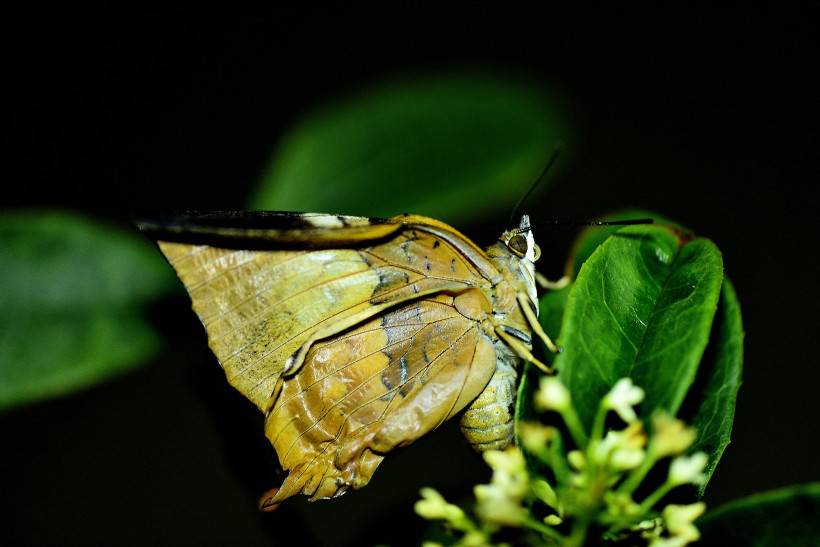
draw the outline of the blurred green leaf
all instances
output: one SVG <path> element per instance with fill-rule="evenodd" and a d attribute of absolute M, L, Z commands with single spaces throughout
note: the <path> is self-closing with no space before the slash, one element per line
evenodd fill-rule
<path fill-rule="evenodd" d="M 174 286 L 172 276 L 157 253 L 140 238 L 71 214 L 54 212 L 3 213 L 0 224 L 0 311 L 0 409 L 79 389 L 134 366 L 147 359 L 158 347 L 158 339 L 140 316 L 145 302 Z"/>
<path fill-rule="evenodd" d="M 565 141 L 571 138 L 556 100 L 539 88 L 480 75 L 466 75 L 398 81 L 371 88 L 355 97 L 331 105 L 308 116 L 283 138 L 280 148 L 271 163 L 251 204 L 253 208 L 387 216 L 408 211 L 452 222 L 474 219 L 476 215 L 513 206 L 541 171 L 560 138 Z"/>
<path fill-rule="evenodd" d="M 4 287 L 0 295 L 0 310 L 54 309 L 59 310 L 94 307 L 104 308 L 125 306 L 143 301 L 175 286 L 173 276 L 160 254 L 144 238 L 72 214 L 60 212 L 5 212 L 0 219 L 0 286 Z"/>
<path fill-rule="evenodd" d="M 646 416 L 659 407 L 676 413 L 693 381 L 708 339 L 719 296 L 723 273 L 720 253 L 710 241 L 700 238 L 684 242 L 674 230 L 659 226 L 634 226 L 621 229 L 597 248 L 583 265 L 568 298 L 559 343 L 564 351 L 554 361 L 563 383 L 569 388 L 582 421 L 589 425 L 594 417 L 599 401 L 619 378 L 630 377 L 647 392 L 640 411 Z"/>
<path fill-rule="evenodd" d="M 707 481 L 712 475 L 724 451 L 730 440 L 735 411 L 736 400 L 741 381 L 743 357 L 743 341 L 744 335 L 740 307 L 734 288 L 728 278 L 724 278 L 720 301 L 706 355 L 700 367 L 704 379 L 698 379 L 691 393 L 697 398 L 696 405 L 697 411 L 692 419 L 685 417 L 698 430 L 699 436 L 692 450 L 701 450 L 709 454 L 709 461 L 705 470 Z M 700 487 L 700 496 L 704 493 L 706 481 Z M 702 382 L 703 388 L 696 386 Z"/>
<path fill-rule="evenodd" d="M 731 502 L 705 514 L 696 524 L 702 533 L 702 540 L 696 545 L 711 546 L 732 546 L 777 547 L 783 546 L 796 547 L 815 547 L 820 545 L 820 483 L 810 483 L 757 494 Z"/>

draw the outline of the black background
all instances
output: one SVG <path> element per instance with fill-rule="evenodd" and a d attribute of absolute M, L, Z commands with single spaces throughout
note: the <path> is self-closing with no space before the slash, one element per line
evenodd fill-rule
<path fill-rule="evenodd" d="M 706 495 L 710 505 L 764 489 L 818 479 L 816 418 L 818 370 L 816 225 L 818 60 L 816 13 L 796 3 L 767 11 L 696 9 L 569 12 L 552 6 L 536 13 L 514 8 L 503 12 L 473 6 L 422 12 L 408 6 L 389 12 L 358 12 L 294 9 L 250 15 L 207 9 L 41 11 L 6 15 L 2 24 L 5 151 L 2 204 L 6 208 L 71 208 L 127 226 L 128 215 L 148 209 L 241 209 L 283 130 L 319 104 L 389 76 L 470 67 L 523 76 L 555 87 L 569 99 L 579 139 L 571 164 L 531 208 L 544 218 L 584 218 L 629 205 L 663 212 L 714 240 L 722 250 L 727 271 L 737 286 L 746 325 L 746 368 L 737 409 L 735 433 Z M 158 305 L 151 316 L 174 344 L 150 367 L 86 392 L 0 415 L 0 537 L 12 544 L 285 544 L 297 537 L 307 545 L 417 542 L 422 522 L 411 514 L 418 487 L 433 484 L 455 500 L 487 472 L 450 425 L 384 462 L 370 487 L 334 502 L 313 504 L 298 500 L 269 515 L 254 511 L 256 496 L 278 482 L 274 458 L 252 407 L 227 388 L 184 296 Z M 558 272 L 573 235 L 569 230 L 538 233 L 547 272 Z M 505 220 L 502 215 L 459 227 L 482 243 L 491 240 Z"/>

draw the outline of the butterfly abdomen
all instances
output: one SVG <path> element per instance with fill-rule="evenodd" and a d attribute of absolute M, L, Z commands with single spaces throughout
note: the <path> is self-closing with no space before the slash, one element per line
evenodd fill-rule
<path fill-rule="evenodd" d="M 479 396 L 467 409 L 462 416 L 460 424 L 464 436 L 475 450 L 480 451 L 503 449 L 512 443 L 514 438 L 513 421 L 517 374 L 520 359 L 505 348 L 499 348 L 500 344 L 496 344 L 497 360 L 496 370 L 487 386 Z"/>

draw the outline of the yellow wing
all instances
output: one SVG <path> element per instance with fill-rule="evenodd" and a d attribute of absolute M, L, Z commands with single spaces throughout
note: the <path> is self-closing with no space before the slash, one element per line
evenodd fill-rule
<path fill-rule="evenodd" d="M 221 364 L 230 383 L 261 409 L 267 412 L 276 383 L 283 374 L 296 374 L 312 344 L 337 334 L 403 302 L 446 291 L 455 292 L 488 286 L 498 280 L 498 273 L 481 250 L 455 230 L 435 220 L 406 215 L 384 220 L 333 215 L 278 213 L 221 213 L 178 217 L 140 222 L 140 227 L 154 237 L 188 290 L 194 309 L 208 332 L 209 344 Z"/>
<path fill-rule="evenodd" d="M 289 475 L 275 496 L 262 500 L 262 508 L 270 507 L 300 492 L 318 499 L 336 496 L 351 488 L 360 488 L 366 484 L 386 453 L 397 446 L 409 444 L 461 410 L 481 393 L 495 370 L 496 355 L 491 342 L 477 321 L 467 318 L 459 310 L 463 308 L 452 295 L 439 295 L 410 303 L 369 320 L 353 330 L 312 347 L 300 372 L 286 381 L 266 421 L 266 432 Z"/>

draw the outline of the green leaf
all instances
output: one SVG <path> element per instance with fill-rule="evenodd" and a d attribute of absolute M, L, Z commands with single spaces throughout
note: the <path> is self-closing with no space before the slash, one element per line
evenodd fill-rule
<path fill-rule="evenodd" d="M 252 202 L 253 208 L 385 216 L 406 212 L 422 214 L 450 222 L 474 219 L 484 213 L 511 207 L 537 177 L 559 140 L 571 138 L 560 113 L 564 110 L 544 89 L 474 74 L 459 76 L 408 79 L 376 86 L 352 98 L 331 105 L 307 117 L 285 136 L 273 159 Z"/>
<path fill-rule="evenodd" d="M 760 547 L 815 547 L 820 544 L 820 483 L 811 483 L 758 494 L 731 502 L 705 514 L 696 524 L 702 533 L 702 540 L 696 545 L 711 546 L 725 546 L 736 545 Z"/>
<path fill-rule="evenodd" d="M 670 228 L 658 226 L 624 227 L 598 247 L 584 264 L 569 295 L 559 341 L 563 351 L 554 362 L 561 379 L 570 390 L 580 417 L 585 424 L 591 424 L 600 399 L 619 378 L 629 377 L 647 393 L 640 410 L 645 417 L 658 407 L 676 413 L 693 381 L 708 339 L 723 277 L 721 254 L 711 241 L 700 238 L 687 241 Z"/>
<path fill-rule="evenodd" d="M 53 212 L 4 213 L 0 222 L 0 311 L 0 410 L 84 387 L 133 367 L 149 358 L 158 347 L 158 338 L 141 317 L 143 304 L 174 286 L 172 276 L 158 254 L 137 235 L 127 234 L 72 214 Z"/>
<path fill-rule="evenodd" d="M 743 341 L 744 335 L 740 308 L 734 288 L 727 277 L 722 286 L 721 296 L 711 337 L 701 368 L 703 378 L 698 378 L 689 395 L 695 397 L 694 405 L 697 410 L 693 418 L 684 417 L 698 430 L 699 435 L 693 449 L 706 452 L 709 456 L 709 461 L 704 473 L 709 481 L 726 447 L 730 441 L 737 395 L 741 382 L 743 355 Z M 702 497 L 706 486 L 706 481 L 700 487 L 699 492 Z"/>
<path fill-rule="evenodd" d="M 681 410 L 681 417 L 695 426 L 699 432 L 699 438 L 692 450 L 704 450 L 709 456 L 709 462 L 705 471 L 707 483 L 730 440 L 737 394 L 740 385 L 743 356 L 743 330 L 739 304 L 733 287 L 728 278 L 724 278 L 718 309 L 708 345 L 695 380 Z M 567 274 L 576 275 L 583 264 L 608 237 L 618 231 L 618 227 L 601 228 L 591 227 L 582 231 L 575 242 L 570 259 L 567 264 Z M 638 209 L 632 209 L 604 215 L 601 220 L 614 220 L 644 218 L 653 218 L 656 225 L 668 225 L 683 233 L 692 233 L 687 228 L 654 212 Z M 706 485 L 705 481 L 700 488 L 700 496 L 704 492 Z"/>

